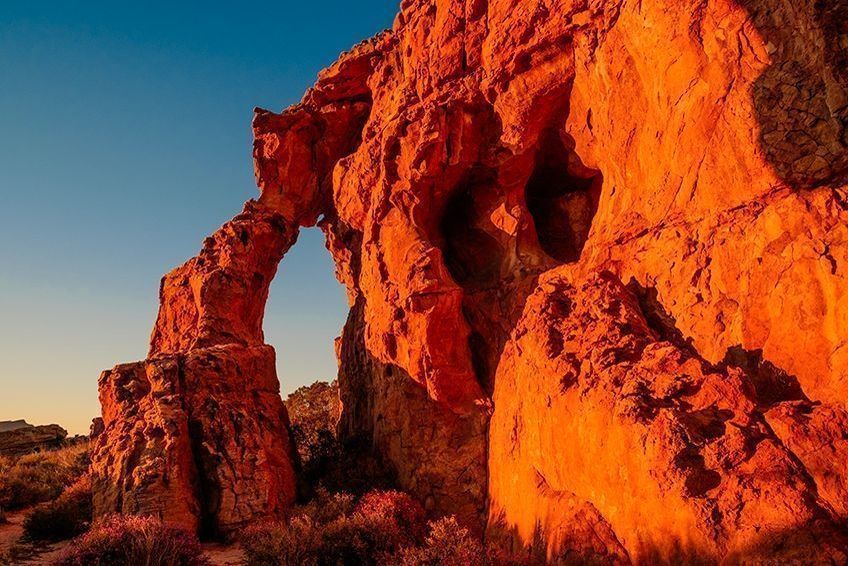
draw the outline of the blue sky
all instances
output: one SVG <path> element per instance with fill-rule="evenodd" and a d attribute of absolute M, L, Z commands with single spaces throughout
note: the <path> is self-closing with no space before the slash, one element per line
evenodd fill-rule
<path fill-rule="evenodd" d="M 0 364 L 0 420 L 24 418 L 34 423 L 58 422 L 74 433 L 86 432 L 91 418 L 99 414 L 95 383 L 101 370 L 144 357 L 157 306 L 158 281 L 162 274 L 198 252 L 203 238 L 239 211 L 243 201 L 258 195 L 252 171 L 250 122 L 254 105 L 277 110 L 297 101 L 321 69 L 357 42 L 391 25 L 398 0 L 315 0 L 304 3 L 150 2 L 118 7 L 116 2 L 4 2 L 0 15 Z M 331 262 L 319 231 L 302 231 L 298 245 L 286 256 L 272 288 L 266 315 L 266 340 L 277 348 L 282 391 L 336 375 L 332 343 L 346 316 L 345 294 L 333 277 Z"/>

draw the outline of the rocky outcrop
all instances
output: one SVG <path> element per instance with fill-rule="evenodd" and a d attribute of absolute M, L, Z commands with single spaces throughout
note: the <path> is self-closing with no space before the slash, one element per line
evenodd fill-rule
<path fill-rule="evenodd" d="M 205 400 L 212 399 L 237 414 L 250 403 L 227 377 L 217 390 L 208 377 L 168 380 L 164 366 L 186 367 L 186 358 L 220 348 L 262 349 L 261 319 L 269 279 L 299 226 L 321 226 L 352 309 L 339 343 L 340 440 L 376 458 L 435 513 L 450 512 L 509 547 L 537 549 L 551 559 L 596 558 L 611 562 L 666 560 L 844 560 L 845 473 L 838 464 L 845 451 L 848 306 L 844 270 L 848 257 L 848 96 L 846 6 L 837 0 L 794 4 L 765 0 L 589 1 L 405 0 L 392 29 L 354 48 L 322 73 L 300 103 L 280 113 L 256 110 L 254 160 L 261 197 L 194 260 L 166 277 L 149 359 L 118 389 L 101 379 L 105 430 L 95 449 L 95 465 L 106 471 L 103 492 L 132 476 L 116 459 L 120 439 L 132 438 L 153 455 L 192 462 L 181 479 L 198 493 L 234 490 L 244 473 L 225 477 L 216 463 L 244 453 L 224 436 L 252 427 L 215 431 L 217 458 L 204 458 Z M 260 463 L 288 446 L 282 425 L 271 445 L 251 440 Z M 130 395 L 143 400 L 150 417 L 108 409 Z M 240 521 L 285 507 L 282 499 L 233 513 Z M 257 359 L 245 353 L 228 357 L 227 376 Z M 255 494 L 273 483 L 267 473 L 244 483 Z M 164 437 L 140 430 L 158 419 L 171 424 Z M 144 381 L 166 381 L 161 395 L 148 394 Z M 163 473 L 153 456 L 129 459 Z M 271 399 L 272 379 L 252 378 Z M 217 508 L 177 513 L 215 518 Z M 259 245 L 252 230 L 274 235 Z"/>
<path fill-rule="evenodd" d="M 611 274 L 603 273 L 573 282 L 567 267 L 547 272 L 530 298 L 505 350 L 497 373 L 490 438 L 510 440 L 491 444 L 489 459 L 492 528 L 513 527 L 520 538 L 530 541 L 536 528 L 549 535 L 548 557 L 565 560 L 587 542 L 569 532 L 586 521 L 578 513 L 589 507 L 613 538 L 599 540 L 592 549 L 601 556 L 614 556 L 623 545 L 631 559 L 640 563 L 736 560 L 740 559 L 814 562 L 820 559 L 840 563 L 847 559 L 846 541 L 814 476 L 783 438 L 795 436 L 775 432 L 763 411 L 755 376 L 734 365 L 711 366 L 685 343 L 676 343 L 663 326 L 652 327 L 655 314 Z"/>
<path fill-rule="evenodd" d="M 23 421 L 9 421 L 0 434 L 0 455 L 7 456 L 18 456 L 29 453 L 61 447 L 64 443 L 68 432 L 57 424 L 33 426 Z"/>
<path fill-rule="evenodd" d="M 206 241 L 201 254 L 164 277 L 160 293 L 161 308 L 151 341 L 150 357 L 142 362 L 122 365 L 101 374 L 99 385 L 103 419 L 92 445 L 92 482 L 96 515 L 116 512 L 156 516 L 187 529 L 227 536 L 254 519 L 283 514 L 295 498 L 295 482 L 287 415 L 280 396 L 273 348 L 264 344 L 261 323 L 269 285 L 283 252 L 295 241 L 295 231 L 280 215 L 250 201 L 243 212 Z"/>
<path fill-rule="evenodd" d="M 29 428 L 34 426 L 22 419 L 11 421 L 0 421 L 0 432 L 7 432 L 25 428 Z"/>
<path fill-rule="evenodd" d="M 350 451 L 361 450 L 378 461 L 389 476 L 420 499 L 426 510 L 434 514 L 455 514 L 468 525 L 480 529 L 485 507 L 486 414 L 478 412 L 456 413 L 444 404 L 434 403 L 424 388 L 414 382 L 402 368 L 381 362 L 369 352 L 364 339 L 364 311 L 361 298 L 352 308 L 341 337 L 339 348 L 339 370 L 340 396 L 343 408 L 339 425 L 339 436 Z"/>

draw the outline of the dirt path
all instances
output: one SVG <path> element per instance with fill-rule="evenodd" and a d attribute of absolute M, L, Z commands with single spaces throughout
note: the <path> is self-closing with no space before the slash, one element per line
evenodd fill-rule
<path fill-rule="evenodd" d="M 44 544 L 38 544 L 22 541 L 23 531 L 23 521 L 27 510 L 7 513 L 7 522 L 0 524 L 0 565 L 4 566 L 47 565 L 52 563 L 58 558 L 68 545 L 68 541 L 48 545 Z M 214 543 L 207 543 L 203 545 L 204 554 L 213 566 L 243 566 L 245 562 L 243 551 L 236 545 L 227 546 Z"/>
<path fill-rule="evenodd" d="M 0 564 L 7 565 L 25 565 L 50 564 L 60 555 L 68 543 L 64 542 L 52 544 L 33 543 L 22 541 L 23 531 L 23 521 L 26 514 L 26 510 L 11 512 L 6 515 L 7 522 L 0 525 Z"/>
<path fill-rule="evenodd" d="M 14 544 L 19 539 L 23 532 L 22 522 L 24 513 L 20 512 L 6 512 L 6 522 L 0 524 L 0 555 Z"/>
<path fill-rule="evenodd" d="M 204 554 L 213 566 L 241 566 L 246 564 L 244 553 L 238 545 L 233 545 L 227 546 L 215 543 L 203 543 Z"/>

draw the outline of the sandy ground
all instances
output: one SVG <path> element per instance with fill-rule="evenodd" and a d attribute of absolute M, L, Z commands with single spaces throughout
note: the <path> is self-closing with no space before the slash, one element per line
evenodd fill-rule
<path fill-rule="evenodd" d="M 225 546 L 225 545 L 213 543 L 205 543 L 203 546 L 205 555 L 214 566 L 240 566 L 246 564 L 244 554 L 240 547 L 236 545 Z"/>
<path fill-rule="evenodd" d="M 27 511 L 9 512 L 6 516 L 7 522 L 0 525 L 0 564 L 19 565 L 42 564 L 50 564 L 58 557 L 67 545 L 67 542 L 52 544 L 35 544 L 22 541 L 23 529 L 22 522 Z"/>
<path fill-rule="evenodd" d="M 26 510 L 6 513 L 7 523 L 0 523 L 0 566 L 13 565 L 17 566 L 36 565 L 47 565 L 53 563 L 61 554 L 69 543 L 67 541 L 49 545 L 29 543 L 21 540 L 23 533 L 23 521 Z M 211 543 L 204 543 L 203 547 L 205 555 L 213 566 L 240 566 L 245 564 L 243 552 L 237 545 L 226 546 L 221 544 Z"/>

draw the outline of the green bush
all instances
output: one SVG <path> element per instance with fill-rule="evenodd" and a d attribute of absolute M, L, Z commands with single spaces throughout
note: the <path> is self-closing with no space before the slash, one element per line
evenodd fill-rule
<path fill-rule="evenodd" d="M 336 426 L 341 411 L 338 382 L 329 383 L 319 382 L 298 389 L 289 395 L 285 402 L 290 420 L 290 432 L 297 452 L 299 468 L 298 476 L 300 497 L 312 497 L 312 487 L 321 485 L 335 492 L 348 492 L 361 495 L 374 488 L 389 488 L 394 484 L 392 476 L 369 453 L 367 447 L 350 444 L 343 446 L 337 436 Z"/>

